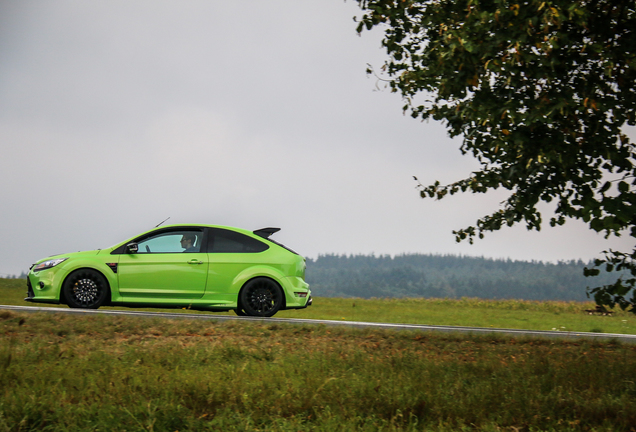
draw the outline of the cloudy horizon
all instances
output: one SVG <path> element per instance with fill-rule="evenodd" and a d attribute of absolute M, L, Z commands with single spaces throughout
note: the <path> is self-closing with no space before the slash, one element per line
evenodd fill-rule
<path fill-rule="evenodd" d="M 460 139 L 449 139 L 443 125 L 433 122 L 420 122 L 402 114 L 402 100 L 365 73 L 367 63 L 379 67 L 385 58 L 378 31 L 357 36 L 352 17 L 359 13 L 356 2 L 306 0 L 302 2 L 129 1 L 83 2 L 76 0 L 53 0 L 45 2 L 0 2 L 0 167 L 2 214 L 0 218 L 0 275 L 14 275 L 26 270 L 32 262 L 53 254 L 107 247 L 149 229 L 169 216 L 169 223 L 207 223 L 255 229 L 273 225 L 283 229 L 273 237 L 309 258 L 324 254 L 449 254 L 544 261 L 591 259 L 607 248 L 630 250 L 634 244 L 629 236 L 606 240 L 579 221 L 569 221 L 562 227 L 529 233 L 522 225 L 487 234 L 485 240 L 457 244 L 451 231 L 473 224 L 477 218 L 495 211 L 505 195 L 502 190 L 484 195 L 461 194 L 438 201 L 419 198 L 414 175 L 423 183 L 450 182 L 466 177 L 479 166 L 472 157 L 460 155 Z"/>

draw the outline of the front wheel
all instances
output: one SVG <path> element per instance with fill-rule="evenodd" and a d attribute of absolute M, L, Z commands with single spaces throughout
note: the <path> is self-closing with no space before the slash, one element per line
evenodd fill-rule
<path fill-rule="evenodd" d="M 279 285 L 271 279 L 261 277 L 250 280 L 242 289 L 240 295 L 240 304 L 244 312 L 249 316 L 270 317 L 277 313 L 280 309 L 283 303 L 283 292 Z"/>
<path fill-rule="evenodd" d="M 109 286 L 104 276 L 100 273 L 94 270 L 88 269 L 81 269 L 72 273 L 65 281 L 63 287 L 63 292 L 67 303 L 69 307 L 74 308 L 97 309 L 106 302 L 109 292 Z"/>

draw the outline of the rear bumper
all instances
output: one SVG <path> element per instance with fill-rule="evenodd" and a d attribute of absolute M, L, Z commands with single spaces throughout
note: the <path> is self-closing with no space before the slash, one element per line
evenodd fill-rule
<path fill-rule="evenodd" d="M 295 309 L 303 309 L 308 307 L 311 306 L 313 301 L 311 295 L 309 295 L 306 303 L 304 304 L 306 305 L 298 306 L 287 307 L 284 309 L 288 310 Z"/>

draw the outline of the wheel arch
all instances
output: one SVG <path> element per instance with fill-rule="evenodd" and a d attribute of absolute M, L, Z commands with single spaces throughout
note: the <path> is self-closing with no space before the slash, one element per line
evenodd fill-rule
<path fill-rule="evenodd" d="M 83 266 L 74 269 L 66 274 L 62 281 L 60 285 L 60 294 L 59 303 L 68 305 L 64 290 L 64 286 L 69 278 L 76 273 L 80 271 L 90 270 L 98 273 L 104 278 L 108 292 L 107 298 L 104 306 L 111 304 L 112 298 L 112 285 L 110 280 L 108 276 L 101 269 L 89 266 Z"/>
<path fill-rule="evenodd" d="M 286 292 L 280 282 L 275 278 L 268 275 L 256 275 L 244 281 L 244 282 L 238 292 L 237 299 L 237 306 L 242 309 L 241 298 L 241 294 L 245 287 L 253 280 L 262 278 L 271 280 L 273 282 L 278 286 L 281 291 L 282 295 L 282 302 L 281 306 L 279 310 L 285 310 L 287 302 L 286 296 Z"/>

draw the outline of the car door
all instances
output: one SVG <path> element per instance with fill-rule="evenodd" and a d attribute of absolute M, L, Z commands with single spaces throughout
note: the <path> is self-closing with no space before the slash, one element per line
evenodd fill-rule
<path fill-rule="evenodd" d="M 208 268 L 208 261 L 205 245 L 204 230 L 197 228 L 178 228 L 157 231 L 136 240 L 137 251 L 120 255 L 118 270 L 119 291 L 122 296 L 140 298 L 193 299 L 202 297 L 205 291 Z"/>

